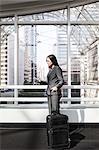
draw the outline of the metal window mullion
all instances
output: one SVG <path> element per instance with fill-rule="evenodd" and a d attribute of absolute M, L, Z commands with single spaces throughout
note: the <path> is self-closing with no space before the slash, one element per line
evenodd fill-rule
<path fill-rule="evenodd" d="M 17 22 L 19 26 L 20 25 L 68 25 L 68 22 L 66 21 L 58 21 L 60 20 L 56 21 L 48 21 L 41 20 L 37 21 L 19 21 Z M 94 20 L 96 21 L 88 21 L 90 20 L 85 21 L 81 20 L 83 21 L 70 21 L 70 24 L 73 25 L 99 25 L 99 21 Z M 6 26 L 10 25 L 14 25 L 14 22 L 12 21 L 0 21 L 0 25 L 6 25 L 4 26 L 8 25 Z"/>
<path fill-rule="evenodd" d="M 99 81 L 99 45 L 98 43 L 97 51 L 98 59 L 97 64 L 98 62 L 97 66 L 98 76 L 98 83 Z M 97 96 L 99 99 L 99 89 L 96 90 L 98 90 L 97 92 Z"/>
<path fill-rule="evenodd" d="M 14 85 L 18 85 L 18 50 L 19 44 L 19 40 L 18 37 L 19 39 L 18 32 L 18 28 L 17 19 L 17 15 L 15 15 L 15 35 L 14 48 Z M 18 88 L 14 89 L 14 96 L 15 98 L 18 97 L 18 89 L 16 89 Z M 15 104 L 17 103 L 16 101 Z"/>
<path fill-rule="evenodd" d="M 71 59 L 70 46 L 70 7 L 68 4 L 67 13 L 67 18 L 68 22 L 67 29 L 67 71 L 68 73 L 67 72 L 68 76 L 68 86 L 72 85 L 71 84 Z M 68 97 L 70 100 L 71 96 L 71 89 L 68 89 Z M 71 104 L 71 101 L 68 101 L 68 104 Z"/>
<path fill-rule="evenodd" d="M 1 25 L 0 27 L 0 86 L 1 84 Z M 0 18 L 0 20 L 1 20 L 1 19 Z M 1 93 L 0 92 L 0 94 L 1 94 Z"/>

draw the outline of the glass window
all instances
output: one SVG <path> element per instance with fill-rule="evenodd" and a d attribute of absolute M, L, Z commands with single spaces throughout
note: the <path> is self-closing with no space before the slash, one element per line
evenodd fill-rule
<path fill-rule="evenodd" d="M 58 20 L 63 21 L 65 20 L 66 22 L 67 18 L 67 10 L 65 9 L 63 10 L 54 11 L 50 12 L 37 14 L 33 15 L 35 14 L 31 15 L 23 16 L 19 16 L 19 21 L 60 21 Z"/>
<path fill-rule="evenodd" d="M 99 2 L 95 2 L 97 3 L 93 3 L 91 4 L 85 5 L 78 7 L 71 8 L 70 12 L 71 14 L 70 18 L 72 22 L 73 21 L 99 21 Z"/>
<path fill-rule="evenodd" d="M 14 17 L 6 17 L 4 18 L 0 18 L 0 21 L 5 22 L 10 22 L 14 21 Z"/>
<path fill-rule="evenodd" d="M 89 23 L 87 22 L 92 22 L 99 21 L 99 2 L 98 2 L 91 4 L 73 8 L 70 9 L 70 20 L 73 21 L 79 21 L 83 24 L 81 25 L 77 25 L 71 26 L 71 43 L 70 41 L 71 47 L 71 70 L 71 84 L 75 84 L 78 83 L 81 85 L 98 85 L 98 75 L 99 77 L 98 70 L 98 63 L 99 40 L 99 24 L 91 25 L 84 25 L 84 22 Z M 79 89 L 79 95 L 82 99 L 85 97 L 89 98 L 93 98 L 98 97 L 99 91 L 98 93 L 98 89 Z M 71 94 L 73 97 L 72 92 L 75 89 L 72 89 Z M 72 57 L 72 53 L 76 53 L 73 55 Z M 76 83 L 74 82 L 75 80 L 76 82 Z M 94 103 L 93 101 L 92 103 Z"/>
<path fill-rule="evenodd" d="M 99 47 L 98 49 L 99 42 L 98 37 L 99 39 L 99 30 L 96 29 L 99 29 L 99 25 L 74 25 L 76 26 L 71 26 L 71 43 L 70 41 L 71 47 L 71 80 L 71 84 L 90 85 L 98 85 L 98 55 Z M 96 89 L 81 89 L 79 95 L 81 97 L 97 97 L 98 95 L 98 90 Z M 92 92 L 87 92 L 90 91 Z M 96 90 L 96 94 L 95 92 Z"/>
<path fill-rule="evenodd" d="M 13 26 L 9 26 L 5 25 L 7 26 L 1 25 L 3 26 L 0 26 L 1 35 L 1 39 L 0 43 L 1 41 L 0 50 L 0 84 L 1 86 L 12 85 L 14 84 L 14 34 L 15 34 L 14 30 L 14 26 L 12 25 Z M 13 97 L 13 89 L 1 89 L 1 96 L 4 97 Z"/>
<path fill-rule="evenodd" d="M 99 77 L 99 60 L 98 62 L 99 54 L 99 23 L 98 25 L 99 17 L 99 2 L 91 4 L 77 7 L 70 8 L 70 23 L 73 23 L 70 26 L 70 37 L 68 37 L 69 33 L 68 29 L 68 25 L 57 25 L 57 20 L 61 24 L 61 21 L 67 21 L 67 9 L 44 13 L 22 16 L 18 16 L 18 42 L 16 46 L 18 46 L 18 64 L 15 64 L 14 63 L 15 54 L 14 56 L 15 42 L 15 29 L 14 24 L 15 18 L 13 17 L 5 18 L 1 18 L 0 22 L 12 22 L 14 25 L 0 25 L 0 37 L 1 41 L 0 50 L 0 85 L 14 85 L 14 81 L 16 76 L 18 75 L 18 85 L 46 85 L 46 79 L 48 68 L 46 63 L 46 59 L 47 55 L 51 54 L 55 54 L 58 60 L 59 64 L 62 69 L 65 83 L 65 85 L 69 84 L 70 85 L 98 85 Z M 82 97 L 80 98 L 88 97 L 92 98 L 97 97 L 99 93 L 97 89 L 91 89 L 71 89 L 71 97 Z M 42 97 L 46 96 L 45 90 L 39 90 L 35 89 L 18 89 L 18 97 Z M 2 96 L 7 96 L 5 93 L 13 97 L 13 93 L 14 93 L 13 89 L 1 89 Z M 56 25 L 34 25 L 33 23 L 39 21 L 42 23 L 49 23 L 52 21 L 56 21 Z M 19 66 L 18 67 L 18 73 L 14 78 L 14 69 L 15 65 Z M 69 95 L 66 88 L 63 91 L 63 97 L 67 97 Z M 69 68 L 71 71 L 71 80 L 69 80 L 72 83 L 68 83 L 68 78 L 69 78 L 68 72 Z M 68 50 L 70 53 L 70 64 L 68 64 Z M 70 43 L 70 49 L 68 49 Z M 78 20 L 78 26 L 75 22 L 77 23 Z M 17 89 L 15 92 L 17 93 Z"/>
<path fill-rule="evenodd" d="M 30 26 L 19 26 L 19 84 L 22 85 L 41 85 L 46 84 L 48 69 L 48 67 L 46 63 L 46 58 L 49 54 L 53 54 L 57 57 L 59 64 L 63 71 L 64 77 L 65 82 L 67 83 L 67 62 L 66 64 L 67 56 L 67 51 L 66 53 L 67 48 L 66 37 L 67 39 L 66 31 L 66 27 L 64 26 L 58 26 L 50 25 L 46 26 L 46 25 L 41 26 L 41 25 L 32 26 L 28 25 Z M 32 96 L 40 95 L 40 91 L 37 90 L 35 94 L 33 94 L 33 90 L 29 93 L 29 90 L 27 90 L 29 94 Z M 62 49 L 60 46 L 60 38 L 61 40 L 62 45 L 63 43 Z M 20 90 L 19 95 L 20 97 L 21 95 L 21 93 L 26 93 Z M 43 97 L 45 94 L 46 93 L 43 93 Z M 38 91 L 38 95 L 37 93 Z"/>

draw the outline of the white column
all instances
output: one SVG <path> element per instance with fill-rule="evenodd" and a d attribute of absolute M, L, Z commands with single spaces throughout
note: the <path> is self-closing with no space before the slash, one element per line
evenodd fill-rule
<path fill-rule="evenodd" d="M 68 78 L 68 86 L 72 85 L 71 84 L 71 59 L 70 46 L 70 6 L 68 6 L 67 11 L 67 19 L 68 23 L 67 28 L 67 64 Z M 70 100 L 71 97 L 71 89 L 68 89 L 68 97 Z M 70 103 L 72 102 L 68 101 L 68 104 L 72 104 Z"/>
<path fill-rule="evenodd" d="M 14 85 L 18 85 L 18 77 L 19 73 L 18 75 L 19 69 L 18 71 L 18 66 L 19 60 L 18 62 L 19 52 L 19 48 L 18 50 L 19 46 L 19 41 L 18 30 L 18 26 L 17 21 L 18 23 L 17 19 L 17 15 L 15 15 L 15 34 L 14 47 Z M 14 97 L 18 97 L 18 91 L 16 88 L 14 91 Z"/>

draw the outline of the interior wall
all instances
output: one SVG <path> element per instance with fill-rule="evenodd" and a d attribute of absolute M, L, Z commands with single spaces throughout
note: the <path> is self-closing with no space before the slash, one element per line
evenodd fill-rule
<path fill-rule="evenodd" d="M 37 109 L 31 108 L 27 109 L 23 109 L 15 108 L 17 109 L 9 108 L 3 108 L 1 109 L 0 110 L 0 123 L 45 123 L 46 121 L 46 116 L 48 115 L 48 111 L 47 107 L 46 109 Z M 69 119 L 69 122 L 72 123 L 99 123 L 99 115 L 96 114 L 99 114 L 99 108 L 85 108 L 81 107 L 83 108 L 73 108 L 61 109 L 61 113 L 64 114 L 68 115 Z"/>

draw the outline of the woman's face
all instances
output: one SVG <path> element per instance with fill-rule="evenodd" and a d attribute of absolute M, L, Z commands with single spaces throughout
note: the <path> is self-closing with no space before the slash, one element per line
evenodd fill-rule
<path fill-rule="evenodd" d="M 53 64 L 52 63 L 52 62 L 48 56 L 46 60 L 46 61 L 48 65 L 49 68 L 51 68 Z"/>

